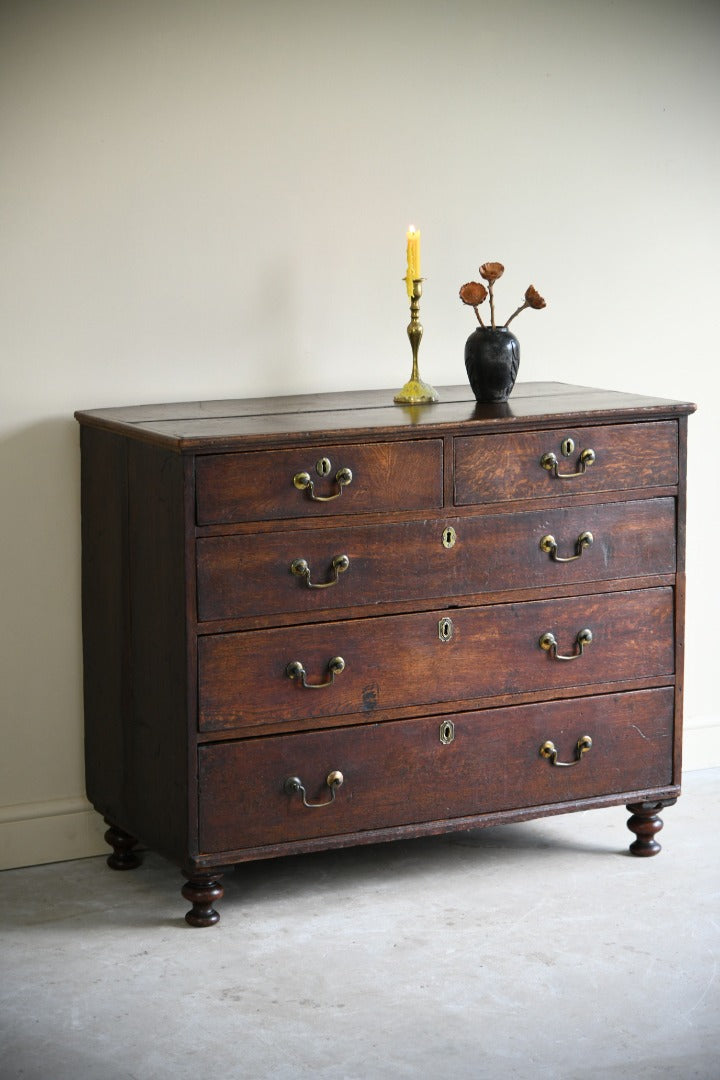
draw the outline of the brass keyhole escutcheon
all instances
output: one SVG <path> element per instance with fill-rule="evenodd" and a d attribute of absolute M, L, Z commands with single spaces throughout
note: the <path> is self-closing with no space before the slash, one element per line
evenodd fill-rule
<path fill-rule="evenodd" d="M 441 722 L 439 732 L 440 744 L 447 745 L 453 742 L 455 737 L 455 731 L 453 722 L 449 720 L 445 720 Z"/>
<path fill-rule="evenodd" d="M 570 457 L 574 452 L 575 448 L 575 444 L 573 438 L 567 437 L 562 441 L 561 446 L 561 453 L 566 457 Z"/>
<path fill-rule="evenodd" d="M 438 624 L 438 635 L 441 642 L 449 642 L 453 635 L 454 627 L 451 618 L 442 618 Z"/>
<path fill-rule="evenodd" d="M 315 468 L 318 475 L 324 477 L 330 474 L 332 467 L 330 460 L 325 456 L 317 461 Z"/>
<path fill-rule="evenodd" d="M 455 546 L 457 539 L 457 535 L 455 529 L 449 526 L 444 529 L 442 536 L 442 543 L 444 548 L 449 549 L 453 548 Z"/>

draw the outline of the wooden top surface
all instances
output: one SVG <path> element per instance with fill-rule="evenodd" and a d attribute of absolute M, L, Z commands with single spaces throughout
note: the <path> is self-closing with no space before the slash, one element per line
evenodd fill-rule
<path fill-rule="evenodd" d="M 127 437 L 155 443 L 178 452 L 213 451 L 258 445 L 297 443 L 318 434 L 340 438 L 389 436 L 406 437 L 412 433 L 427 435 L 488 433 L 527 429 L 540 423 L 587 424 L 597 422 L 671 418 L 690 413 L 696 408 L 690 403 L 558 383 L 518 383 L 506 404 L 478 405 L 468 386 L 438 387 L 440 402 L 431 405 L 403 406 L 394 404 L 392 389 L 327 393 L 297 396 L 142 405 L 75 412 L 76 419 L 83 425 L 114 431 Z"/>

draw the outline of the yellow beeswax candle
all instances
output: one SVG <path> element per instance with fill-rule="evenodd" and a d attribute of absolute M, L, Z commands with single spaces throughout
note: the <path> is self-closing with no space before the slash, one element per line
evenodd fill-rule
<path fill-rule="evenodd" d="M 410 225 L 407 234 L 407 264 L 406 283 L 408 296 L 411 297 L 413 292 L 412 281 L 421 278 L 420 243 L 420 230 L 416 230 L 414 225 Z"/>

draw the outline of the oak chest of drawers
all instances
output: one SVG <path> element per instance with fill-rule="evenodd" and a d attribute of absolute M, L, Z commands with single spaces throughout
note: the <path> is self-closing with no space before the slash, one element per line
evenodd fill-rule
<path fill-rule="evenodd" d="M 693 405 L 558 384 L 519 384 L 508 406 L 477 406 L 466 387 L 445 387 L 436 406 L 391 405 L 389 391 L 110 409 L 81 413 L 84 675 L 87 795 L 108 823 L 109 864 L 118 870 L 137 866 L 137 841 L 177 862 L 186 874 L 187 922 L 200 927 L 215 922 L 223 868 L 251 859 L 462 829 L 611 804 L 629 805 L 634 855 L 656 854 L 660 807 L 673 803 L 680 791 L 684 567 L 684 488 L 686 424 Z"/>

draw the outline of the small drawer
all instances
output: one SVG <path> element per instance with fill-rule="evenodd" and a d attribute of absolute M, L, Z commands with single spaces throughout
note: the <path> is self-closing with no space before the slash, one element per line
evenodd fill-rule
<path fill-rule="evenodd" d="M 200 849 L 206 853 L 257 848 L 311 838 L 462 818 L 520 807 L 557 806 L 602 795 L 622 794 L 666 787 L 672 783 L 673 690 L 661 689 L 579 698 L 550 704 L 521 706 L 309 733 L 209 745 L 199 748 L 200 816 Z M 553 764 L 540 750 L 549 741 L 555 746 L 558 762 L 576 763 L 571 768 Z M 341 786 L 328 787 L 328 777 L 341 772 Z M 577 743 L 589 736 L 591 748 L 580 754 Z M 300 781 L 305 793 L 289 782 L 293 777 Z"/>
<path fill-rule="evenodd" d="M 579 428 L 562 428 L 513 434 L 468 436 L 455 439 L 455 505 L 473 505 L 494 502 L 676 485 L 678 481 L 678 437 L 676 421 L 655 422 Z"/>
<path fill-rule="evenodd" d="M 200 731 L 217 731 L 361 713 L 370 719 L 382 710 L 553 689 L 622 682 L 674 673 L 673 590 L 668 587 L 536 601 L 367 618 L 208 636 L 198 641 Z M 552 649 L 547 634 L 553 634 L 557 646 Z M 589 629 L 593 641 L 585 643 Z"/>
<path fill-rule="evenodd" d="M 197 541 L 198 617 L 203 621 L 282 613 L 305 613 L 386 602 L 469 595 L 675 572 L 675 503 L 672 497 L 528 512 L 404 522 L 310 530 L 297 530 L 202 538 Z"/>
<path fill-rule="evenodd" d="M 443 505 L 443 464 L 442 441 L 436 439 L 372 444 L 310 446 L 297 449 L 213 455 L 198 458 L 196 468 L 196 511 L 198 525 L 352 514 L 376 511 L 430 509 Z"/>

